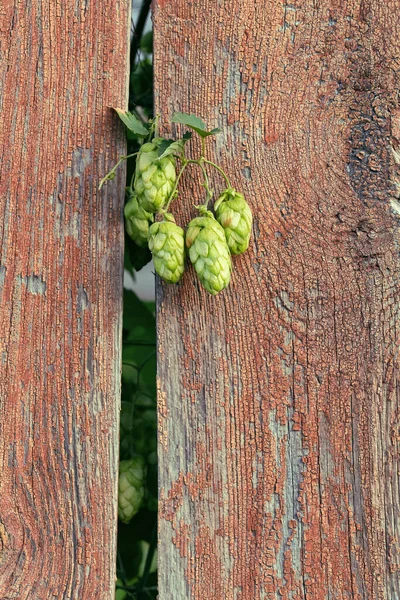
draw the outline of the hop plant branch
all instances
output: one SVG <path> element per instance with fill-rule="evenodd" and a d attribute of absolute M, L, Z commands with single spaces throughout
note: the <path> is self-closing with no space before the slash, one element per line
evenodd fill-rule
<path fill-rule="evenodd" d="M 214 167 L 223 177 L 229 189 L 230 188 L 232 187 L 230 181 L 228 177 L 222 168 L 213 162 L 204 158 L 203 161 L 205 163 L 209 165 Z"/>
<path fill-rule="evenodd" d="M 191 161 L 188 161 L 184 159 L 182 159 L 182 163 L 183 163 L 178 175 L 174 186 L 168 199 L 166 203 L 165 209 L 163 209 L 163 212 L 168 212 L 169 207 L 174 198 L 176 194 L 179 182 L 187 166 Z"/>
<path fill-rule="evenodd" d="M 136 152 L 134 153 L 120 156 L 118 161 L 115 165 L 103 178 L 100 182 L 99 185 L 98 190 L 101 190 L 102 187 L 106 181 L 114 180 L 116 172 L 118 168 L 124 161 L 137 155 L 138 153 Z"/>
<path fill-rule="evenodd" d="M 231 255 L 241 254 L 248 249 L 252 226 L 252 216 L 250 208 L 242 194 L 233 189 L 229 178 L 221 166 L 205 157 L 206 138 L 221 132 L 216 128 L 209 131 L 203 121 L 194 115 L 175 113 L 171 121 L 190 127 L 201 139 L 201 155 L 197 158 L 188 158 L 185 153 L 185 145 L 192 133 L 185 133 L 182 139 L 169 140 L 158 137 L 158 114 L 144 129 L 131 114 L 117 111 L 126 126 L 141 139 L 145 130 L 147 139 L 137 153 L 122 158 L 100 183 L 100 188 L 105 181 L 114 178 L 116 169 L 122 161 L 136 155 L 136 166 L 129 190 L 129 201 L 125 207 L 126 227 L 128 235 L 140 246 L 148 245 L 152 253 L 156 273 L 168 283 L 179 283 L 185 268 L 185 244 L 190 258 L 203 287 L 213 296 L 227 287 L 230 281 L 232 266 Z M 189 223 L 186 232 L 177 224 L 170 210 L 171 203 L 177 198 L 179 185 L 186 168 L 191 164 L 196 165 L 202 172 L 202 185 L 206 191 L 205 204 L 195 205 L 201 215 Z M 214 213 L 209 210 L 209 204 L 214 192 L 210 187 L 207 166 L 216 170 L 223 178 L 227 188 L 220 193 L 214 205 Z M 176 164 L 177 159 L 182 164 L 177 175 Z M 157 214 L 161 217 L 161 221 L 157 220 Z"/>
<path fill-rule="evenodd" d="M 205 204 L 201 206 L 206 210 L 207 210 L 209 202 L 211 199 L 213 195 L 213 191 L 210 189 L 209 184 L 209 179 L 206 171 L 203 165 L 204 160 L 202 158 L 195 162 L 197 162 L 201 169 L 203 174 L 204 180 L 203 184 L 202 184 L 205 189 L 207 193 Z"/>

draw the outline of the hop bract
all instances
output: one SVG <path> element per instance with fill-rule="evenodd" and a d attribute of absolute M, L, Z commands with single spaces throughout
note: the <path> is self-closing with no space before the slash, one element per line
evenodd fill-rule
<path fill-rule="evenodd" d="M 145 491 L 144 485 L 145 477 L 145 467 L 144 460 L 140 457 L 136 457 L 131 459 L 120 461 L 119 472 L 118 516 L 123 523 L 128 523 L 139 510 L 143 502 Z"/>
<path fill-rule="evenodd" d="M 126 196 L 128 200 L 124 210 L 126 229 L 128 234 L 138 246 L 146 246 L 148 241 L 149 228 L 154 219 L 152 214 L 146 211 L 140 204 L 136 195 L 131 188 L 127 188 L 126 192 Z"/>
<path fill-rule="evenodd" d="M 166 213 L 163 221 L 154 223 L 150 228 L 149 233 L 149 248 L 152 253 L 155 269 L 158 275 L 168 283 L 177 283 L 182 277 L 184 270 L 184 230 L 176 224 L 173 215 Z"/>
<path fill-rule="evenodd" d="M 158 158 L 158 148 L 162 141 L 162 138 L 155 138 L 150 142 L 142 145 L 137 155 L 134 187 L 140 206 L 149 212 L 154 213 L 164 206 L 171 193 L 176 180 L 176 176 L 175 159 L 171 154 L 161 159 Z"/>
<path fill-rule="evenodd" d="M 225 233 L 227 243 L 231 253 L 237 255 L 246 251 L 249 245 L 252 225 L 252 212 L 243 195 L 231 188 L 224 191 L 219 197 L 215 203 L 214 208 L 216 214 L 216 218 L 223 228 Z"/>
<path fill-rule="evenodd" d="M 210 294 L 215 295 L 229 285 L 231 273 L 231 259 L 223 228 L 215 219 L 210 211 L 204 211 L 204 215 L 194 218 L 188 225 L 186 236 L 186 245 L 189 250 L 189 256 L 202 285 Z"/>

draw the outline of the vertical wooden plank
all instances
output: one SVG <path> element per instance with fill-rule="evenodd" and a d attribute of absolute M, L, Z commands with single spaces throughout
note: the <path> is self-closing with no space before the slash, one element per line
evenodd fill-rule
<path fill-rule="evenodd" d="M 158 286 L 160 469 L 160 600 L 301 600 L 392 600 L 400 597 L 399 514 L 399 213 L 400 113 L 398 105 L 399 71 L 399 42 L 395 32 L 396 2 L 375 0 L 214 1 L 158 0 L 155 9 L 155 75 L 156 109 L 167 120 L 174 110 L 197 113 L 211 126 L 221 126 L 224 132 L 209 146 L 209 156 L 222 162 L 237 189 L 244 191 L 255 213 L 254 236 L 249 253 L 234 259 L 233 282 L 227 291 L 213 299 L 198 286 L 191 268 L 179 287 Z M 186 199 L 175 208 L 180 225 L 189 222 L 201 193 L 196 173 L 185 178 Z M 214 178 L 213 187 L 221 190 L 223 183 Z"/>
<path fill-rule="evenodd" d="M 0 154 L 0 236 L 1 244 L 0 267 L 1 286 L 0 327 L 0 597 L 10 599 L 111 599 L 114 593 L 121 335 L 123 244 L 123 209 L 124 171 L 99 194 L 97 190 L 99 180 L 125 149 L 123 130 L 109 107 L 126 105 L 130 19 L 129 0 L 67 2 L 63 0 L 4 1 L 0 9 Z"/>

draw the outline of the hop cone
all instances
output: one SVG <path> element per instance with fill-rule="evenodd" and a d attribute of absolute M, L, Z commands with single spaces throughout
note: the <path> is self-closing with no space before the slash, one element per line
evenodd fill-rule
<path fill-rule="evenodd" d="M 243 195 L 231 188 L 224 191 L 217 200 L 214 206 L 216 217 L 218 221 L 224 229 L 227 243 L 231 253 L 236 255 L 245 252 L 249 246 L 252 224 L 252 212 Z"/>
<path fill-rule="evenodd" d="M 210 211 L 205 211 L 202 216 L 194 218 L 188 225 L 186 236 L 186 245 L 189 249 L 189 256 L 192 263 L 203 286 L 210 294 L 215 295 L 226 287 L 230 283 L 231 267 L 231 259 L 223 228 L 218 223 Z"/>
<path fill-rule="evenodd" d="M 176 180 L 175 160 L 173 156 L 169 155 L 159 160 L 158 157 L 158 148 L 162 142 L 162 138 L 154 138 L 151 142 L 143 144 L 140 149 L 137 156 L 134 186 L 139 203 L 146 211 L 154 213 L 163 207 L 171 193 Z"/>
<path fill-rule="evenodd" d="M 184 270 L 184 230 L 176 224 L 172 214 L 168 213 L 164 215 L 164 221 L 156 222 L 150 227 L 149 234 L 149 248 L 152 252 L 155 269 L 159 276 L 169 283 L 177 283 L 182 277 Z"/>
<path fill-rule="evenodd" d="M 139 510 L 142 504 L 144 497 L 145 466 L 142 457 L 136 457 L 131 459 L 120 461 L 119 470 L 118 509 L 118 516 L 123 523 L 128 523 Z"/>
<path fill-rule="evenodd" d="M 126 188 L 126 196 L 128 200 L 124 210 L 126 229 L 128 234 L 138 246 L 143 247 L 147 245 L 149 229 L 150 225 L 153 221 L 153 215 L 145 210 L 139 203 L 136 195 L 130 188 Z"/>

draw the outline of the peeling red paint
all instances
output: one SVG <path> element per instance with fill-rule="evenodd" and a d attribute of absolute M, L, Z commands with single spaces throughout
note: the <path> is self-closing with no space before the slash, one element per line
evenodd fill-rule
<path fill-rule="evenodd" d="M 93 3 L 41 2 L 4 2 L 0 14 L 0 99 L 1 111 L 0 146 L 2 157 L 0 164 L 0 299 L 0 598 L 30 599 L 71 598 L 108 600 L 114 594 L 117 504 L 118 443 L 122 313 L 123 232 L 122 211 L 125 170 L 99 194 L 98 182 L 124 152 L 125 137 L 109 106 L 123 106 L 127 101 L 127 82 L 130 12 L 129 2 L 104 2 L 100 12 Z"/>
<path fill-rule="evenodd" d="M 160 422 L 168 435 L 168 445 L 160 450 L 160 486 L 169 491 L 185 472 L 173 521 L 160 514 L 160 600 L 279 600 L 392 600 L 400 596 L 398 511 L 399 429 L 398 359 L 399 327 L 398 189 L 400 185 L 400 152 L 397 57 L 400 45 L 393 26 L 394 0 L 384 3 L 377 0 L 268 2 L 262 7 L 253 2 L 197 3 L 175 0 L 155 9 L 155 66 L 157 111 L 167 118 L 176 110 L 198 114 L 211 126 L 220 126 L 224 132 L 208 144 L 209 157 L 220 162 L 237 188 L 244 192 L 254 212 L 254 237 L 248 253 L 235 259 L 232 283 L 226 292 L 212 299 L 196 285 L 192 269 L 178 288 L 158 287 L 159 375 L 163 406 Z M 203 191 L 195 173 L 185 178 L 176 213 L 181 225 L 190 220 Z M 212 175 L 212 186 L 217 194 L 224 184 Z"/>

